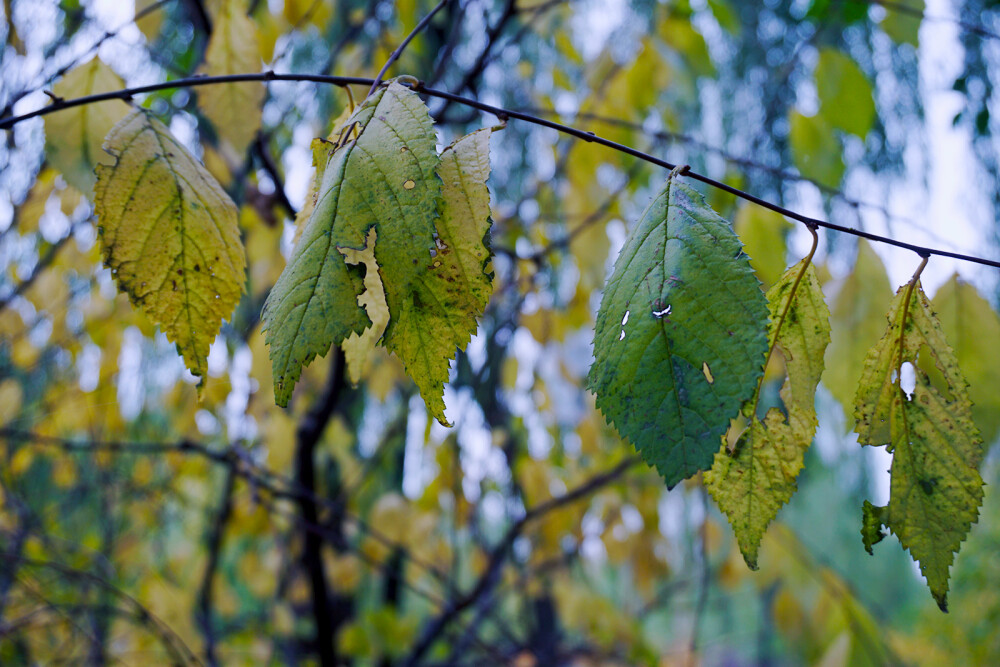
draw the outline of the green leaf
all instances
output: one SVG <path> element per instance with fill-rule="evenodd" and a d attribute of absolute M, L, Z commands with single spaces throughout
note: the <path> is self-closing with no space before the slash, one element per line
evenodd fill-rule
<path fill-rule="evenodd" d="M 832 301 L 831 316 L 831 342 L 826 352 L 826 366 L 822 380 L 824 384 L 841 404 L 848 415 L 853 411 L 855 394 L 868 352 L 879 340 L 884 329 L 884 304 L 891 295 L 891 287 L 881 260 L 866 241 L 860 240 L 853 270 L 845 277 Z"/>
<path fill-rule="evenodd" d="M 197 160 L 172 137 L 165 126 L 142 110 L 135 110 L 114 127 L 103 144 L 115 164 L 98 164 L 95 203 L 106 266 L 110 268 L 121 290 L 128 294 L 133 304 L 151 318 L 175 345 L 193 374 L 202 377 L 206 374 L 208 349 L 220 330 L 222 319 L 229 317 L 244 292 L 246 259 L 237 222 L 237 209 L 223 189 Z"/>
<path fill-rule="evenodd" d="M 842 160 L 840 144 L 831 127 L 822 115 L 807 117 L 796 111 L 792 111 L 789 118 L 790 125 L 789 140 L 795 165 L 802 175 L 830 188 L 836 188 L 839 184 L 845 168 Z"/>
<path fill-rule="evenodd" d="M 460 138 L 442 153 L 438 173 L 442 181 L 443 209 L 436 226 L 436 247 L 430 268 L 413 282 L 412 298 L 402 302 L 401 307 L 390 320 L 384 338 L 384 345 L 398 355 L 419 389 L 431 413 L 444 425 L 448 425 L 444 415 L 443 386 L 448 379 L 449 365 L 458 347 L 464 348 L 477 328 L 477 317 L 483 313 L 492 292 L 492 274 L 487 268 L 491 255 L 484 241 L 491 226 L 488 188 L 485 184 L 490 172 L 489 153 L 491 129 L 485 128 Z"/>
<path fill-rule="evenodd" d="M 261 117 L 261 106 L 265 93 L 265 88 L 255 82 L 245 82 L 204 86 L 198 90 L 198 106 L 215 127 L 217 134 L 228 143 L 236 153 L 236 159 L 240 161 L 260 127 Z M 256 25 L 245 13 L 245 3 L 240 0 L 223 0 L 213 23 L 213 29 L 205 54 L 204 74 L 212 76 L 259 72 L 261 68 L 261 58 Z"/>
<path fill-rule="evenodd" d="M 871 128 L 875 118 L 875 108 L 871 84 L 852 58 L 840 51 L 832 48 L 822 48 L 820 52 L 815 77 L 821 109 L 820 113 L 830 126 L 864 138 Z"/>
<path fill-rule="evenodd" d="M 430 267 L 435 246 L 434 228 L 441 192 L 441 182 L 435 171 L 438 162 L 433 127 L 425 105 L 415 93 L 396 82 L 376 92 L 357 109 L 353 117 L 358 132 L 331 154 L 323 173 L 317 201 L 287 266 L 266 300 L 263 315 L 275 382 L 275 397 L 278 405 L 286 406 L 304 365 L 353 333 L 362 333 L 371 323 L 357 299 L 364 290 L 362 270 L 347 264 L 341 249 L 364 250 L 369 230 L 375 227 L 377 239 L 375 253 L 391 319 L 397 318 L 412 298 L 415 280 Z"/>
<path fill-rule="evenodd" d="M 105 137 L 116 123 L 130 112 L 128 105 L 120 100 L 109 100 L 103 102 L 78 106 L 45 116 L 46 157 L 54 168 L 60 171 L 67 182 L 89 198 L 93 195 L 95 180 L 94 168 L 104 157 L 101 147 Z M 123 81 L 108 67 L 95 57 L 87 63 L 72 70 L 52 87 L 56 96 L 67 99 L 118 90 L 124 87 Z"/>
<path fill-rule="evenodd" d="M 597 405 L 619 432 L 633 443 L 646 461 L 656 466 L 669 487 L 709 466 L 731 419 L 756 388 L 766 353 L 766 301 L 739 241 L 728 223 L 709 208 L 701 195 L 681 182 L 674 172 L 629 235 L 605 289 L 598 314 L 594 342 L 595 361 L 588 376 L 588 386 L 597 395 Z"/>
<path fill-rule="evenodd" d="M 972 416 L 987 443 L 993 442 L 1000 431 L 1000 353 L 1000 318 L 987 301 L 983 299 L 973 286 L 961 280 L 956 274 L 938 290 L 932 302 L 945 337 L 953 347 L 958 365 L 963 369 L 969 384 L 969 396 L 973 403 Z M 927 370 L 923 357 L 921 366 Z"/>
<path fill-rule="evenodd" d="M 977 468 L 983 457 L 982 439 L 971 418 L 971 406 L 965 380 L 917 279 L 899 289 L 888 314 L 889 326 L 880 342 L 868 354 L 856 399 L 856 429 L 862 446 L 885 446 L 893 456 L 889 505 L 880 508 L 865 502 L 863 540 L 868 552 L 881 537 L 881 525 L 889 528 L 918 563 L 938 606 L 946 610 L 949 572 L 954 556 L 977 517 L 983 496 L 983 483 Z M 928 354 L 941 376 L 941 390 L 917 363 L 919 354 Z M 907 362 L 912 366 L 917 380 L 910 396 L 900 385 Z"/>
<path fill-rule="evenodd" d="M 763 383 L 759 383 L 751 400 L 744 404 L 742 413 L 750 422 L 750 428 L 741 436 L 732 454 L 725 443 L 716 455 L 713 466 L 704 476 L 705 485 L 733 526 L 740 548 L 749 567 L 756 570 L 758 549 L 766 528 L 797 489 L 796 479 L 803 465 L 805 451 L 810 445 L 818 424 L 814 404 L 815 391 L 823 371 L 823 355 L 830 339 L 829 313 L 810 257 L 789 268 L 767 294 L 770 310 L 769 346 L 783 354 L 787 376 L 780 393 L 788 417 L 777 407 L 770 408 L 762 422 L 756 415 Z"/>

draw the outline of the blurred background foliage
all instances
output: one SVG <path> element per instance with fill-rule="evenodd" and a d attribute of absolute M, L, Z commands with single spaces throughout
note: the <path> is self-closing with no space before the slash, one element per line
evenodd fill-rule
<path fill-rule="evenodd" d="M 378 350 L 356 383 L 329 400 L 331 363 L 319 359 L 308 368 L 288 410 L 276 408 L 258 312 L 284 263 L 311 174 L 309 141 L 326 133 L 350 100 L 341 89 L 303 82 L 235 85 L 224 109 L 197 87 L 164 91 L 141 98 L 206 165 L 237 201 L 249 262 L 247 295 L 214 345 L 202 403 L 174 348 L 117 292 L 100 256 L 89 199 L 86 139 L 65 112 L 19 124 L 2 136 L 0 166 L 0 664 L 329 664 L 568 665 L 662 664 L 752 665 L 1000 664 L 1000 513 L 995 456 L 985 462 L 986 504 L 952 571 L 951 613 L 941 615 L 895 539 L 865 555 L 859 535 L 862 501 L 885 496 L 887 458 L 857 447 L 850 407 L 863 356 L 882 330 L 892 288 L 913 270 L 912 255 L 825 236 L 818 266 L 832 306 L 834 334 L 818 404 L 821 424 L 794 497 L 766 536 L 757 574 L 746 570 L 729 528 L 695 479 L 668 491 L 606 424 L 583 387 L 599 290 L 624 236 L 666 174 L 628 156 L 515 121 L 493 139 L 494 297 L 472 344 L 457 357 L 446 397 L 453 430 L 435 425 L 397 361 Z M 459 0 L 446 7 L 404 53 L 393 72 L 412 74 L 431 86 L 572 124 L 697 170 L 799 211 L 917 243 L 997 256 L 999 207 L 996 84 L 1000 62 L 1000 3 L 991 0 L 799 1 L 673 0 Z M 45 90 L 63 97 L 225 70 L 226 62 L 249 63 L 249 70 L 371 76 L 434 3 L 417 0 L 135 0 L 136 21 L 125 2 L 4 0 L 0 76 L 2 117 L 46 104 Z M 710 190 L 710 203 L 733 221 L 765 286 L 809 249 L 806 232 L 771 213 Z M 932 291 L 959 270 L 968 310 L 955 313 L 953 331 L 996 332 L 997 272 L 934 259 L 924 279 Z M 968 348 L 963 361 L 987 441 L 997 440 L 1000 349 L 994 344 Z M 452 103 L 431 99 L 442 142 L 496 120 Z M 235 17 L 228 59 L 210 56 L 223 12 Z"/>

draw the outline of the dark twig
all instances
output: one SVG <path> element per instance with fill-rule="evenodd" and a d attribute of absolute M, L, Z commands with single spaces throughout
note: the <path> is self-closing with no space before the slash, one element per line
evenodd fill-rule
<path fill-rule="evenodd" d="M 418 34 L 424 30 L 436 14 L 452 0 L 441 0 L 414 28 L 393 52 L 389 56 L 374 80 L 368 92 L 367 96 L 371 96 L 381 84 L 384 76 L 393 63 L 400 57 L 402 53 L 409 44 Z"/>
<path fill-rule="evenodd" d="M 315 465 L 315 449 L 334 411 L 345 383 L 345 358 L 340 346 L 336 346 L 331 358 L 331 366 L 327 383 L 322 394 L 299 424 L 295 456 L 295 482 L 311 496 L 299 499 L 299 513 L 305 523 L 319 525 L 317 504 L 312 497 L 316 492 Z M 335 640 L 336 628 L 330 602 L 324 563 L 321 552 L 323 543 L 323 536 L 314 532 L 307 532 L 304 536 L 302 563 L 308 574 L 315 629 L 315 643 L 322 667 L 334 667 L 338 662 Z"/>

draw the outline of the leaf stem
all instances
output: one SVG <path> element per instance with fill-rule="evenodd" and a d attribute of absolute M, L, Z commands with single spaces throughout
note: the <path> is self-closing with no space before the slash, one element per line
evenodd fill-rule
<path fill-rule="evenodd" d="M 759 380 L 754 396 L 753 407 L 749 416 L 752 423 L 757 417 L 757 412 L 762 385 L 765 377 L 767 368 L 770 362 L 777 344 L 778 336 L 784 323 L 800 283 L 811 263 L 818 246 L 818 235 L 815 226 L 808 226 L 813 238 L 811 249 L 804 259 L 802 268 L 798 274 L 789 293 L 788 298 L 773 331 L 773 339 L 770 344 L 764 366 L 764 371 Z"/>
<path fill-rule="evenodd" d="M 896 378 L 894 383 L 901 391 L 901 373 L 903 361 L 904 338 L 910 303 L 914 289 L 918 282 L 921 274 L 928 262 L 929 257 L 924 255 L 921 262 L 918 266 L 911 279 L 907 285 L 907 289 L 902 306 L 902 315 L 900 321 L 900 331 L 897 346 Z"/>

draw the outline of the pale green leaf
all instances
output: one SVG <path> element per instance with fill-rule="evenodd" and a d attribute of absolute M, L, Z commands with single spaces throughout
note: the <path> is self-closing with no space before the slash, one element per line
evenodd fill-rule
<path fill-rule="evenodd" d="M 860 444 L 867 446 L 886 446 L 892 457 L 889 505 L 880 508 L 865 502 L 863 538 L 867 551 L 882 538 L 881 525 L 889 528 L 917 562 L 939 607 L 946 610 L 949 570 L 962 541 L 976 520 L 983 496 L 983 482 L 977 469 L 983 455 L 982 439 L 972 420 L 966 382 L 959 371 L 956 360 L 918 281 L 902 286 L 894 298 L 888 314 L 889 326 L 880 342 L 869 352 L 857 394 L 855 415 Z M 919 354 L 931 355 L 943 385 L 940 390 L 917 363 Z M 917 380 L 910 396 L 900 385 L 906 363 L 912 365 Z"/>
<path fill-rule="evenodd" d="M 1000 337 L 1000 318 L 990 305 L 973 286 L 961 280 L 956 274 L 938 290 L 932 302 L 932 307 L 936 311 L 944 335 L 954 350 L 958 365 L 962 368 L 969 383 L 969 396 L 973 403 L 972 416 L 987 443 L 993 442 L 1000 431 Z"/>
<path fill-rule="evenodd" d="M 317 354 L 324 356 L 332 344 L 340 345 L 351 333 L 362 333 L 371 323 L 357 299 L 364 290 L 363 271 L 346 263 L 342 249 L 364 250 L 370 228 L 376 228 L 377 243 L 375 253 L 391 318 L 396 318 L 412 298 L 415 280 L 431 266 L 435 226 L 442 184 L 435 171 L 438 162 L 433 127 L 425 105 L 414 92 L 395 82 L 373 94 L 352 116 L 358 133 L 345 138 L 344 145 L 332 152 L 323 173 L 316 204 L 289 261 L 267 299 L 263 313 L 275 383 L 275 397 L 279 405 L 286 405 L 302 370 Z"/>
<path fill-rule="evenodd" d="M 820 115 L 808 117 L 796 111 L 792 111 L 789 118 L 790 127 L 789 134 L 789 141 L 795 165 L 802 175 L 828 187 L 837 188 L 845 169 L 841 154 L 841 148 L 832 128 L 824 117 Z"/>
<path fill-rule="evenodd" d="M 841 404 L 848 415 L 853 411 L 854 398 L 867 354 L 880 338 L 884 329 L 884 305 L 891 295 L 891 287 L 881 260 L 866 241 L 860 239 L 853 269 L 844 279 L 831 303 L 831 341 L 826 353 L 826 366 L 822 380 L 824 384 Z"/>
<path fill-rule="evenodd" d="M 106 156 L 101 149 L 105 137 L 115 124 L 129 113 L 129 106 L 121 100 L 110 100 L 102 102 L 82 105 L 45 116 L 46 156 L 52 166 L 61 172 L 66 182 L 90 198 L 96 181 L 94 169 L 99 162 L 106 161 Z M 61 98 L 68 99 L 118 90 L 125 87 L 123 81 L 107 66 L 95 57 L 87 63 L 75 68 L 53 86 L 53 93 Z"/>
<path fill-rule="evenodd" d="M 488 271 L 490 253 L 484 241 L 491 226 L 488 188 L 485 184 L 490 172 L 489 153 L 491 129 L 485 128 L 462 137 L 442 152 L 438 173 L 442 181 L 443 207 L 436 226 L 436 246 L 430 269 L 414 282 L 412 298 L 403 302 L 387 327 L 384 340 L 386 347 L 398 355 L 419 389 L 432 415 L 445 426 L 443 387 L 448 378 L 449 364 L 458 348 L 464 348 L 477 328 L 477 317 L 483 313 L 492 292 L 492 273 Z"/>
<path fill-rule="evenodd" d="M 732 227 L 705 204 L 703 197 L 673 174 L 628 237 L 603 294 L 594 339 L 595 360 L 588 378 L 588 386 L 596 394 L 598 407 L 623 436 L 631 440 L 646 461 L 655 465 L 670 487 L 710 465 L 727 426 L 756 388 L 767 350 L 766 332 L 767 310 L 764 296 Z"/>
<path fill-rule="evenodd" d="M 767 294 L 770 311 L 769 346 L 784 357 L 787 377 L 781 390 L 781 396 L 787 416 L 777 407 L 770 408 L 762 422 L 756 414 L 762 388 L 760 382 L 751 400 L 744 405 L 743 416 L 752 421 L 749 428 L 738 441 L 732 453 L 724 444 L 717 454 L 712 468 L 704 474 L 705 485 L 732 525 L 745 560 L 752 569 L 757 568 L 757 554 L 764 532 L 781 507 L 790 500 L 797 487 L 796 480 L 817 426 L 814 397 L 823 369 L 823 355 L 830 339 L 829 313 L 814 269 L 807 259 L 788 269 Z"/>
<path fill-rule="evenodd" d="M 917 47 L 919 39 L 919 30 L 921 23 L 921 16 L 925 7 L 925 0 L 893 0 L 895 2 L 884 5 L 886 15 L 880 23 L 881 28 L 896 42 L 900 44 L 907 43 Z M 911 10 L 901 9 L 905 7 Z"/>
<path fill-rule="evenodd" d="M 821 108 L 820 113 L 830 126 L 864 138 L 871 128 L 875 118 L 875 108 L 871 84 L 852 58 L 840 51 L 832 48 L 822 48 L 820 52 L 815 74 L 817 90 Z"/>
<path fill-rule="evenodd" d="M 212 123 L 220 137 L 230 145 L 240 160 L 261 126 L 261 106 L 266 91 L 258 82 L 244 82 L 204 86 L 197 91 L 199 108 Z M 210 76 L 252 73 L 260 71 L 262 62 L 258 40 L 256 23 L 245 14 L 246 3 L 241 0 L 223 0 L 215 17 L 211 36 L 205 54 L 205 64 L 201 71 Z"/>
<path fill-rule="evenodd" d="M 744 246 L 744 250 L 749 257 L 751 265 L 765 286 L 770 287 L 782 276 L 786 268 L 786 253 L 787 249 L 786 238 L 793 226 L 780 214 L 752 203 L 746 202 L 737 211 L 734 222 L 734 228 Z"/>
<path fill-rule="evenodd" d="M 237 209 L 226 193 L 196 159 L 172 137 L 165 126 L 142 110 L 135 110 L 114 127 L 103 145 L 115 163 L 98 165 L 95 204 L 106 266 L 110 268 L 121 290 L 128 294 L 132 303 L 150 317 L 176 346 L 192 373 L 203 378 L 207 370 L 207 355 L 224 319 L 230 316 L 244 291 L 246 259 L 237 223 Z"/>

